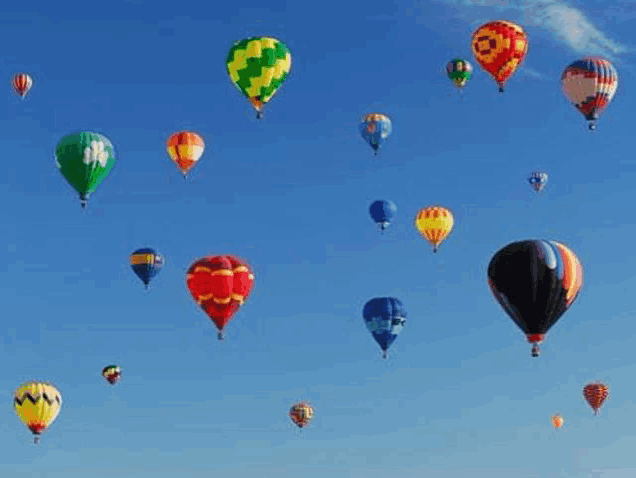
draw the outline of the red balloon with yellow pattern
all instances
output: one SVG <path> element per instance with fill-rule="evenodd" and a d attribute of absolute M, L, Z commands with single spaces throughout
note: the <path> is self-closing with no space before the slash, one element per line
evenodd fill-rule
<path fill-rule="evenodd" d="M 185 178 L 190 170 L 195 166 L 200 159 L 205 149 L 205 144 L 203 139 L 199 134 L 188 131 L 181 131 L 170 136 L 167 142 L 167 151 L 170 157 L 182 173 Z"/>
<path fill-rule="evenodd" d="M 220 255 L 201 258 L 192 263 L 187 273 L 187 286 L 194 299 L 213 322 L 219 330 L 218 338 L 223 341 L 223 330 L 248 297 L 253 286 L 254 276 L 250 266 L 242 260 L 230 255 Z"/>
<path fill-rule="evenodd" d="M 497 82 L 500 92 L 504 92 L 504 84 L 516 70 L 527 54 L 528 44 L 528 37 L 522 27 L 514 23 L 506 21 L 492 21 L 481 26 L 472 35 L 471 48 L 476 60 Z"/>

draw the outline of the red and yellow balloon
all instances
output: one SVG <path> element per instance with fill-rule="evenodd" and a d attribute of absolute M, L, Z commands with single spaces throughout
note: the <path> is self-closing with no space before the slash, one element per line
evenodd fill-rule
<path fill-rule="evenodd" d="M 254 278 L 253 272 L 247 263 L 242 260 L 230 255 L 207 256 L 197 260 L 191 265 L 187 273 L 187 286 L 193 298 L 214 323 L 219 331 L 218 339 L 223 340 L 223 330 L 248 297 L 252 289 Z"/>
<path fill-rule="evenodd" d="M 476 60 L 495 80 L 499 87 L 499 91 L 503 93 L 505 83 L 516 70 L 527 54 L 528 44 L 528 37 L 522 27 L 514 23 L 506 21 L 492 21 L 480 26 L 472 35 L 471 48 Z"/>
<path fill-rule="evenodd" d="M 185 177 L 192 168 L 200 159 L 205 149 L 205 144 L 201 136 L 196 133 L 188 131 L 181 131 L 170 136 L 167 142 L 167 152 Z"/>
<path fill-rule="evenodd" d="M 308 425 L 313 417 L 314 413 L 314 408 L 308 403 L 304 402 L 300 402 L 295 404 L 290 408 L 289 415 L 291 420 L 301 429 Z"/>

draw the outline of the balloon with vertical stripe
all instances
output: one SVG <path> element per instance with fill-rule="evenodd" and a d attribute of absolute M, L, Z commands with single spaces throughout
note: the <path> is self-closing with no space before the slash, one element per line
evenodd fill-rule
<path fill-rule="evenodd" d="M 454 218 L 450 210 L 444 207 L 438 206 L 432 206 L 421 209 L 418 213 L 415 219 L 415 226 L 425 240 L 431 244 L 435 253 L 441 243 L 446 239 L 452 230 L 454 225 Z"/>
<path fill-rule="evenodd" d="M 200 159 L 205 149 L 205 144 L 201 136 L 196 133 L 188 131 L 183 131 L 172 134 L 167 141 L 167 151 L 169 155 L 185 177 L 188 173 Z"/>
<path fill-rule="evenodd" d="M 593 410 L 596 416 L 600 408 L 608 397 L 609 395 L 609 387 L 605 384 L 600 382 L 588 383 L 584 388 L 583 393 L 584 397 Z"/>
<path fill-rule="evenodd" d="M 26 96 L 31 89 L 33 85 L 33 78 L 27 73 L 16 73 L 12 78 L 12 86 L 17 95 L 19 95 L 22 99 Z"/>

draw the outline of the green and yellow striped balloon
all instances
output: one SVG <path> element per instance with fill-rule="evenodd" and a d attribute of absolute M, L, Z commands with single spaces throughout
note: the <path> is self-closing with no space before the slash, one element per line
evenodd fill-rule
<path fill-rule="evenodd" d="M 226 61 L 227 70 L 233 83 L 248 99 L 253 106 L 257 113 L 257 118 L 261 118 L 263 106 L 272 98 L 287 76 L 291 68 L 291 53 L 285 44 L 276 38 L 268 37 L 252 37 L 236 42 L 229 51 Z"/>

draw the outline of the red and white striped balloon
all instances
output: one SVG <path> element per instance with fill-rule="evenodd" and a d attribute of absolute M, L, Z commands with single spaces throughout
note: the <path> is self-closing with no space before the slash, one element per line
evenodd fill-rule
<path fill-rule="evenodd" d="M 16 93 L 22 98 L 26 96 L 32 87 L 33 83 L 33 79 L 29 74 L 25 73 L 18 73 L 13 76 L 12 81 L 12 85 Z"/>

